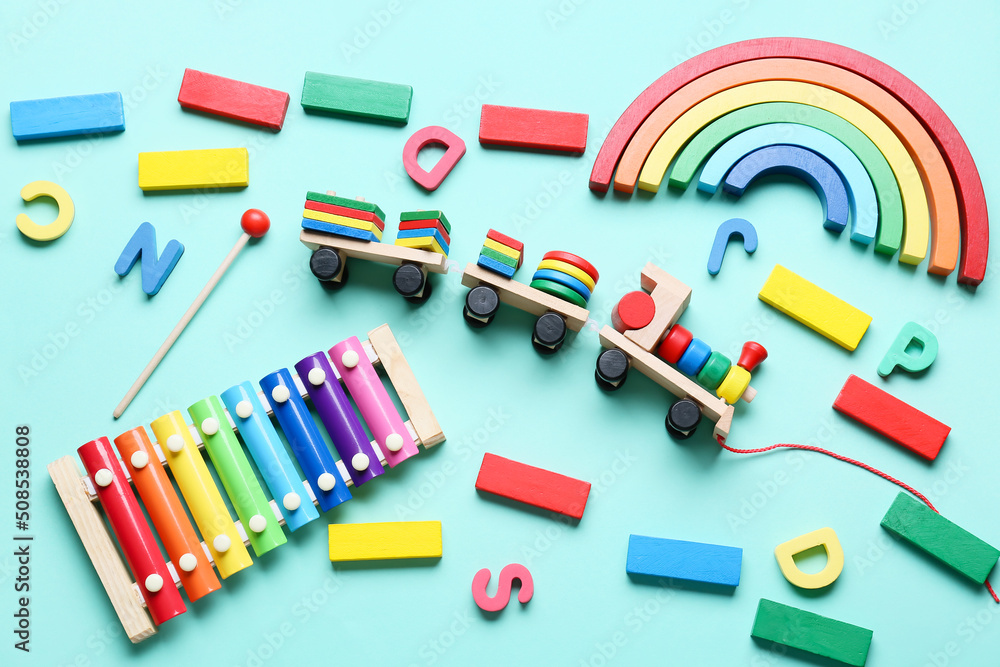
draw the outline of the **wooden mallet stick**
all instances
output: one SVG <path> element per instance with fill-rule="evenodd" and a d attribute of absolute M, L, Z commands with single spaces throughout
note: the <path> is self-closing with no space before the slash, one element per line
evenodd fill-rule
<path fill-rule="evenodd" d="M 120 417 L 199 309 L 236 257 L 251 238 L 260 238 L 268 231 L 270 224 L 268 216 L 258 209 L 248 209 L 241 218 L 242 235 L 189 307 L 115 409 L 113 415 L 115 419 Z"/>

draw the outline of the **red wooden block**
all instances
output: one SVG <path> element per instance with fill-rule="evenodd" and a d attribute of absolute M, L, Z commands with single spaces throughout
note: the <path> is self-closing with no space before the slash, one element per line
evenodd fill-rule
<path fill-rule="evenodd" d="M 269 128 L 277 132 L 282 128 L 289 102 L 289 94 L 284 92 L 186 68 L 178 98 L 179 103 L 183 107 L 217 115 Z"/>
<path fill-rule="evenodd" d="M 518 241 L 504 234 L 493 229 L 490 229 L 487 234 L 487 238 L 491 239 L 508 247 L 515 251 L 523 253 L 524 247 L 523 242 Z"/>
<path fill-rule="evenodd" d="M 574 153 L 583 153 L 586 148 L 589 116 L 584 114 L 492 105 L 482 104 L 479 138 L 480 144 L 506 146 Z"/>
<path fill-rule="evenodd" d="M 439 219 L 428 219 L 426 220 L 415 220 L 401 221 L 399 224 L 399 230 L 426 229 L 436 229 L 442 236 L 449 247 L 451 243 L 450 236 L 441 223 Z"/>
<path fill-rule="evenodd" d="M 893 441 L 930 460 L 935 460 L 951 428 L 877 387 L 851 374 L 833 404 L 835 409 L 872 429 Z"/>
<path fill-rule="evenodd" d="M 612 310 L 611 317 L 613 326 L 620 334 L 628 330 L 640 329 L 648 325 L 653 319 L 655 312 L 655 302 L 650 295 L 642 291 L 633 291 L 624 295 Z"/>
<path fill-rule="evenodd" d="M 384 231 L 384 221 L 378 217 L 375 213 L 358 210 L 317 201 L 306 200 L 305 205 L 306 209 L 329 213 L 364 221 L 373 222 L 380 230 Z"/>
<path fill-rule="evenodd" d="M 578 519 L 582 518 L 591 487 L 590 483 L 491 454 L 485 453 L 475 487 L 479 490 Z"/>

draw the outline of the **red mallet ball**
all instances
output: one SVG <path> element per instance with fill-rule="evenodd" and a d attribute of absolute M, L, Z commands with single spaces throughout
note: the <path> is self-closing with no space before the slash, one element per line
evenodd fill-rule
<path fill-rule="evenodd" d="M 241 226 L 244 232 L 255 238 L 259 238 L 265 235 L 269 229 L 270 223 L 269 217 L 262 211 L 258 209 L 249 209 L 241 216 Z"/>
<path fill-rule="evenodd" d="M 653 319 L 655 312 L 655 302 L 650 295 L 642 291 L 633 291 L 624 295 L 613 309 L 611 316 L 613 327 L 620 333 L 630 330 L 640 329 L 648 325 Z"/>

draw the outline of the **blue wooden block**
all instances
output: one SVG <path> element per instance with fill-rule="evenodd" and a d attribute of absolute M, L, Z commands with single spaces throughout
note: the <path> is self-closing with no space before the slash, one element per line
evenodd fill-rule
<path fill-rule="evenodd" d="M 629 536 L 626 570 L 628 574 L 662 577 L 702 583 L 734 587 L 739 585 L 743 548 L 634 535 Z"/>
<path fill-rule="evenodd" d="M 694 338 L 685 350 L 676 365 L 678 370 L 691 377 L 696 376 L 706 364 L 712 352 L 711 347 L 706 343 L 700 339 Z"/>
<path fill-rule="evenodd" d="M 155 228 L 150 222 L 143 222 L 137 229 L 121 253 L 114 267 L 115 272 L 122 278 L 129 273 L 137 261 L 141 261 L 142 275 L 142 290 L 151 297 L 158 292 L 171 273 L 184 251 L 184 246 L 176 240 L 170 240 L 165 246 L 161 255 L 157 258 Z"/>
<path fill-rule="evenodd" d="M 497 261 L 484 255 L 480 255 L 477 264 L 484 268 L 509 278 L 513 278 L 516 269 L 507 265 Z"/>
<path fill-rule="evenodd" d="M 433 237 L 441 246 L 446 256 L 449 252 L 449 245 L 439 231 L 435 228 L 425 228 L 419 229 L 398 230 L 397 234 L 397 238 L 410 238 Z"/>
<path fill-rule="evenodd" d="M 117 92 L 105 93 L 10 102 L 11 125 L 14 138 L 19 141 L 66 136 L 124 131 L 125 126 L 122 96 Z"/>
<path fill-rule="evenodd" d="M 328 233 L 344 237 L 357 239 L 362 241 L 379 242 L 380 240 L 373 232 L 326 222 L 319 221 L 303 218 L 302 223 L 302 228 L 310 230 Z"/>

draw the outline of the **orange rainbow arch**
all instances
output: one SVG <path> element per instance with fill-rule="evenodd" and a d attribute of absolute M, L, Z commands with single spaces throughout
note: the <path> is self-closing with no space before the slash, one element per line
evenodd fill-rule
<path fill-rule="evenodd" d="M 977 286 L 985 277 L 988 254 L 988 214 L 981 179 L 968 147 L 950 119 L 922 89 L 893 68 L 858 51 L 826 42 L 796 38 L 766 38 L 730 44 L 696 56 L 663 75 L 633 101 L 609 133 L 595 161 L 590 180 L 591 190 L 605 193 L 613 183 L 617 191 L 632 192 L 635 187 L 656 192 L 670 164 L 690 140 L 721 117 L 753 106 L 794 104 L 815 107 L 836 114 L 862 131 L 884 156 L 897 183 L 905 219 L 901 262 L 918 264 L 926 257 L 926 238 L 932 238 L 927 272 L 948 276 L 958 264 L 958 282 Z"/>

